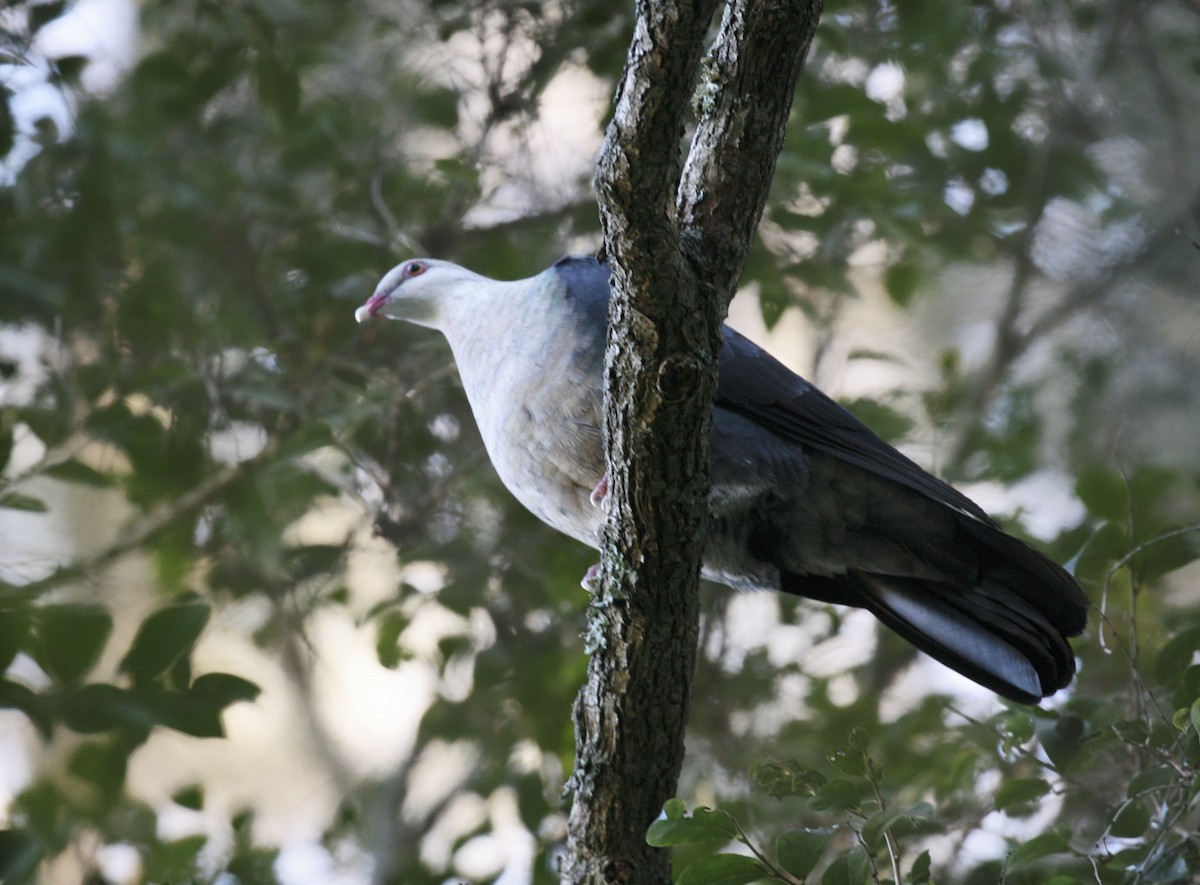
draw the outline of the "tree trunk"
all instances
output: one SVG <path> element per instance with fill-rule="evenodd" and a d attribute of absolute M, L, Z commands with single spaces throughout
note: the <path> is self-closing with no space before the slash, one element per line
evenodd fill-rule
<path fill-rule="evenodd" d="M 576 756 L 564 883 L 649 885 L 670 882 L 670 854 L 646 845 L 645 831 L 675 790 L 682 760 L 698 628 L 697 585 L 707 513 L 709 430 L 720 342 L 720 328 L 766 199 L 798 76 L 819 17 L 820 0 L 728 0 L 718 34 L 706 58 L 703 50 L 718 0 L 639 0 L 633 41 L 596 175 L 606 247 L 614 276 L 608 340 L 605 413 L 610 509 L 602 546 L 600 581 L 589 611 L 589 671 L 575 706 Z M 699 121 L 685 164 L 681 161 L 680 144 L 694 92 Z"/>

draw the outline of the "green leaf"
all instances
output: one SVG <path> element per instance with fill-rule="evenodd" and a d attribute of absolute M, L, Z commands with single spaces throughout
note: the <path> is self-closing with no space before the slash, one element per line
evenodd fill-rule
<path fill-rule="evenodd" d="M 29 717 L 38 730 L 43 739 L 49 741 L 52 736 L 53 722 L 48 705 L 44 699 L 26 686 L 7 679 L 0 678 L 0 708 L 19 710 Z"/>
<path fill-rule="evenodd" d="M 25 612 L 19 609 L 0 609 L 0 674 L 4 673 L 18 653 L 24 649 L 30 633 L 30 624 Z"/>
<path fill-rule="evenodd" d="M 42 471 L 43 474 L 65 482 L 77 483 L 94 487 L 112 487 L 115 483 L 114 478 L 93 468 L 88 466 L 77 460 L 72 459 L 51 466 Z"/>
<path fill-rule="evenodd" d="M 0 830 L 0 881 L 9 885 L 17 885 L 30 880 L 45 854 L 45 849 L 41 841 L 28 831 L 19 829 Z"/>
<path fill-rule="evenodd" d="M 261 694 L 261 688 L 253 682 L 232 674 L 216 672 L 199 676 L 193 682 L 187 694 L 200 700 L 219 710 L 239 701 L 252 702 Z"/>
<path fill-rule="evenodd" d="M 829 782 L 819 788 L 813 796 L 807 801 L 807 806 L 810 810 L 818 812 L 837 812 L 849 810 L 857 807 L 860 803 L 862 794 L 859 785 L 844 779 L 838 779 Z"/>
<path fill-rule="evenodd" d="M 44 502 L 37 498 L 17 492 L 8 492 L 0 496 L 0 508 L 36 513 L 46 513 L 48 509 Z"/>
<path fill-rule="evenodd" d="M 1101 519 L 1116 521 L 1121 521 L 1128 517 L 1130 503 L 1129 492 L 1126 481 L 1120 474 L 1105 466 L 1096 465 L 1085 469 L 1080 472 L 1076 481 L 1075 491 L 1091 516 Z"/>
<path fill-rule="evenodd" d="M 1051 832 L 1039 835 L 1023 843 L 1015 848 L 1009 856 L 1007 866 L 1009 870 L 1015 872 L 1049 856 L 1067 851 L 1069 847 L 1067 840 L 1060 834 Z"/>
<path fill-rule="evenodd" d="M 0 87 L 0 156 L 6 156 L 15 144 L 15 137 L 16 127 L 8 99 L 10 93 L 7 88 Z M 7 459 L 0 459 L 0 470 L 4 465 Z M 4 876 L 0 876 L 1 881 Z"/>
<path fill-rule="evenodd" d="M 809 289 L 826 290 L 839 294 L 848 295 L 856 294 L 854 288 L 848 280 L 844 269 L 825 262 L 812 261 L 794 265 L 788 270 L 788 275 L 800 279 Z"/>
<path fill-rule="evenodd" d="M 299 107 L 301 91 L 299 78 L 295 70 L 283 60 L 273 50 L 259 49 L 256 59 L 255 72 L 260 99 L 264 107 L 277 125 L 286 124 L 294 118 Z"/>
<path fill-rule="evenodd" d="M 932 882 L 931 867 L 931 859 L 929 851 L 925 849 L 917 858 L 913 863 L 907 878 L 910 885 L 928 885 Z"/>
<path fill-rule="evenodd" d="M 1111 818 L 1109 824 L 1109 833 L 1116 838 L 1139 838 L 1146 834 L 1150 826 L 1151 818 L 1149 810 L 1143 801 L 1132 801 L 1119 808 Z"/>
<path fill-rule="evenodd" d="M 843 402 L 842 405 L 885 440 L 894 441 L 905 436 L 913 427 L 913 420 L 897 410 L 874 399 L 865 397 Z"/>
<path fill-rule="evenodd" d="M 718 854 L 700 858 L 684 868 L 675 880 L 675 885 L 746 885 L 760 880 L 769 876 L 769 871 L 755 858 L 740 855 Z"/>
<path fill-rule="evenodd" d="M 670 798 L 664 804 L 663 813 L 667 819 L 676 820 L 683 819 L 686 815 L 686 803 L 682 800 L 678 798 Z"/>
<path fill-rule="evenodd" d="M 860 777 L 866 775 L 866 763 L 862 751 L 845 748 L 839 748 L 830 755 L 829 761 L 843 773 L 853 777 Z"/>
<path fill-rule="evenodd" d="M 16 421 L 16 410 L 10 406 L 0 409 L 0 474 L 8 464 L 14 445 L 14 432 Z M 0 379 L 6 380 L 15 373 L 16 366 L 6 361 L 0 360 Z M 0 87 L 0 126 L 3 126 L 3 115 L 7 108 L 4 92 Z M 3 140 L 3 132 L 0 130 L 0 144 Z M 0 156 L 4 156 L 5 150 L 0 150 Z M 11 365 L 12 371 L 7 371 Z"/>
<path fill-rule="evenodd" d="M 877 812 L 871 815 L 863 825 L 861 833 L 864 842 L 871 851 L 877 850 L 883 845 L 885 832 L 898 822 L 910 818 L 910 813 L 906 811 L 887 810 Z"/>
<path fill-rule="evenodd" d="M 399 645 L 399 640 L 400 635 L 410 622 L 409 618 L 399 611 L 389 611 L 377 620 L 376 655 L 381 665 L 389 669 L 394 669 L 411 655 Z"/>
<path fill-rule="evenodd" d="M 648 844 L 657 847 L 705 842 L 727 842 L 737 837 L 737 829 L 732 819 L 723 811 L 704 808 L 697 808 L 690 817 L 670 817 L 654 821 L 647 830 L 646 840 Z M 678 811 L 678 806 L 672 806 L 671 811 Z"/>
<path fill-rule="evenodd" d="M 422 83 L 422 88 L 414 89 L 409 93 L 414 118 L 434 126 L 451 129 L 458 124 L 458 110 L 459 92 L 446 88 L 437 88 Z"/>
<path fill-rule="evenodd" d="M 1177 783 L 1181 776 L 1171 765 L 1154 766 L 1139 773 L 1131 779 L 1126 790 L 1126 796 L 1131 799 L 1163 788 Z"/>
<path fill-rule="evenodd" d="M 182 807 L 194 810 L 199 810 L 203 808 L 204 800 L 204 792 L 203 787 L 195 784 L 184 787 L 172 794 L 171 799 L 174 803 Z"/>
<path fill-rule="evenodd" d="M 870 874 L 870 860 L 865 850 L 860 846 L 856 846 L 848 852 L 836 858 L 829 866 L 824 873 L 821 880 L 822 885 L 864 885 L 867 881 Z"/>
<path fill-rule="evenodd" d="M 776 842 L 776 862 L 786 871 L 797 878 L 803 879 L 815 868 L 831 839 L 832 831 L 824 830 L 797 829 L 787 831 L 780 835 Z"/>
<path fill-rule="evenodd" d="M 72 774 L 96 788 L 106 805 L 110 805 L 116 801 L 124 785 L 130 750 L 120 742 L 91 741 L 82 744 L 73 752 L 68 764 L 68 769 Z"/>
<path fill-rule="evenodd" d="M 40 608 L 35 611 L 34 618 L 39 641 L 35 658 L 44 671 L 56 679 L 69 683 L 78 681 L 91 670 L 100 656 L 112 628 L 112 618 L 103 607 L 80 605 L 60 605 Z"/>
<path fill-rule="evenodd" d="M 913 263 L 901 262 L 888 267 L 885 273 L 884 282 L 887 291 L 893 302 L 902 307 L 907 306 L 911 301 L 922 276 L 919 267 Z"/>
<path fill-rule="evenodd" d="M 1126 554 L 1130 546 L 1128 534 L 1122 526 L 1115 522 L 1106 522 L 1087 541 L 1076 562 L 1075 575 L 1082 582 L 1090 582 L 1098 585 L 1103 583 L 1112 565 Z"/>
<path fill-rule="evenodd" d="M 994 803 L 997 810 L 1008 811 L 1017 806 L 1032 802 L 1040 798 L 1050 791 L 1050 784 L 1041 778 L 1013 778 L 1002 783 L 996 793 Z"/>
<path fill-rule="evenodd" d="M 142 704 L 126 690 L 110 684 L 95 683 L 84 686 L 63 696 L 60 701 L 63 724 L 74 731 L 84 734 L 92 734 L 128 726 L 147 730 L 160 722 L 160 718 Z"/>
<path fill-rule="evenodd" d="M 120 663 L 120 671 L 129 674 L 138 682 L 150 681 L 167 671 L 180 658 L 191 653 L 193 647 L 209 618 L 211 610 L 207 604 L 194 599 L 168 606 L 154 612 L 143 620 L 127 653 Z"/>
<path fill-rule="evenodd" d="M 1181 631 L 1170 639 L 1157 654 L 1154 663 L 1155 678 L 1161 683 L 1168 685 L 1174 684 L 1200 651 L 1200 627 L 1192 627 Z"/>
<path fill-rule="evenodd" d="M 143 689 L 135 689 L 129 693 L 134 708 L 156 723 L 195 737 L 216 738 L 225 736 L 219 713 L 224 708 L 218 701 L 205 696 L 205 692 L 190 691 L 186 694 L 164 690 L 154 685 Z M 133 724 L 140 724 L 140 720 L 135 719 Z"/>
<path fill-rule="evenodd" d="M 208 838 L 202 834 L 168 842 L 159 842 L 152 845 L 144 856 L 144 874 L 147 881 L 160 882 L 191 882 L 196 880 L 198 857 Z"/>

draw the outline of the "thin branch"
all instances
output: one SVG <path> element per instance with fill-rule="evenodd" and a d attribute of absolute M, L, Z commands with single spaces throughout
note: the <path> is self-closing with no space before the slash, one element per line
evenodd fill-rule
<path fill-rule="evenodd" d="M 142 547 L 206 504 L 223 491 L 273 458 L 279 447 L 280 440 L 269 444 L 253 458 L 223 469 L 179 497 L 156 510 L 127 529 L 117 541 L 95 554 L 58 567 L 46 577 L 21 585 L 3 588 L 6 600 L 33 600 L 43 593 L 104 568 L 123 556 Z"/>

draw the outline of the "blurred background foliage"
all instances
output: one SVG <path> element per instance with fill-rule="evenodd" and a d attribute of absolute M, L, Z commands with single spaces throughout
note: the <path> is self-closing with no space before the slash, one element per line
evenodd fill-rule
<path fill-rule="evenodd" d="M 571 765 L 570 705 L 584 672 L 580 578 L 593 556 L 520 511 L 490 470 L 442 340 L 401 323 L 355 327 L 351 314 L 386 269 L 412 253 L 448 257 L 499 279 L 533 275 L 563 253 L 600 244 L 589 174 L 631 33 L 631 10 L 604 1 L 411 3 L 404 0 L 5 3 L 0 25 L 0 673 L 0 880 L 18 882 L 552 882 L 566 814 L 562 786 Z M 693 881 L 928 882 L 1185 882 L 1200 872 L 1196 771 L 1200 717 L 1200 461 L 1196 454 L 1200 252 L 1200 7 L 1188 2 L 828 3 L 733 320 L 1072 568 L 1096 602 L 1075 687 L 1037 711 L 1003 704 L 939 670 L 855 612 L 709 587 L 682 800 L 655 831 Z M 117 12 L 133 21 L 137 50 L 115 61 L 93 51 Z"/>

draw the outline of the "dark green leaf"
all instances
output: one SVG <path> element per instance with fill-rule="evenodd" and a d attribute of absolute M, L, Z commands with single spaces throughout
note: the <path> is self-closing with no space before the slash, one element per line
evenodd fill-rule
<path fill-rule="evenodd" d="M 152 613 L 141 623 L 129 650 L 120 663 L 120 671 L 129 674 L 137 681 L 150 681 L 167 671 L 180 657 L 189 655 L 212 611 L 207 604 L 193 599 L 167 606 Z"/>
<path fill-rule="evenodd" d="M 855 777 L 860 777 L 866 774 L 866 761 L 861 753 L 847 748 L 841 748 L 830 754 L 829 761 L 843 773 Z"/>
<path fill-rule="evenodd" d="M 188 694 L 219 710 L 239 701 L 254 702 L 261 692 L 261 688 L 249 680 L 230 674 L 216 672 L 201 675 L 194 680 Z"/>
<path fill-rule="evenodd" d="M 109 475 L 102 473 L 75 459 L 71 459 L 44 469 L 43 474 L 62 481 L 76 483 L 96 487 L 109 487 L 114 485 L 114 479 Z"/>
<path fill-rule="evenodd" d="M 865 850 L 860 846 L 856 846 L 848 852 L 836 858 L 825 871 L 821 880 L 822 885 L 864 885 L 867 881 L 870 874 L 870 860 Z"/>
<path fill-rule="evenodd" d="M 921 278 L 920 269 L 914 264 L 901 262 L 888 267 L 885 273 L 884 281 L 888 294 L 895 303 L 903 307 L 909 304 Z"/>
<path fill-rule="evenodd" d="M 1122 558 L 1128 551 L 1130 546 L 1127 532 L 1122 526 L 1114 522 L 1108 522 L 1103 525 L 1089 538 L 1076 563 L 1075 574 L 1080 581 L 1102 585 L 1114 563 Z"/>
<path fill-rule="evenodd" d="M 1147 794 L 1179 782 L 1181 775 L 1171 765 L 1158 765 L 1147 769 L 1139 773 L 1131 779 L 1126 790 L 1126 796 L 1132 798 Z"/>
<path fill-rule="evenodd" d="M 413 106 L 414 117 L 428 124 L 448 129 L 454 128 L 458 122 L 458 112 L 459 92 L 446 89 L 436 89 L 424 84 L 423 88 L 413 90 L 410 96 Z"/>
<path fill-rule="evenodd" d="M 45 853 L 45 849 L 41 841 L 28 831 L 19 829 L 0 830 L 0 882 L 13 885 L 30 881 Z"/>
<path fill-rule="evenodd" d="M 30 634 L 30 625 L 29 620 L 25 612 L 19 609 L 2 609 L 0 613 L 0 674 L 5 672 L 17 654 L 24 649 Z"/>
<path fill-rule="evenodd" d="M 199 785 L 191 785 L 180 789 L 173 793 L 171 798 L 174 803 L 188 809 L 199 810 L 203 808 L 204 800 L 204 789 Z"/>
<path fill-rule="evenodd" d="M 108 684 L 94 683 L 65 694 L 60 701 L 64 725 L 73 730 L 85 734 L 99 733 L 127 726 L 146 730 L 160 723 L 160 717 L 149 709 L 127 690 Z"/>
<path fill-rule="evenodd" d="M 876 851 L 883 845 L 885 832 L 891 828 L 895 823 L 908 817 L 905 812 L 892 810 L 878 811 L 869 816 L 861 831 L 863 841 L 871 851 Z"/>
<path fill-rule="evenodd" d="M 389 669 L 394 669 L 410 655 L 399 645 L 399 636 L 408 625 L 410 621 L 408 617 L 397 611 L 389 611 L 377 620 L 376 654 L 381 665 Z"/>
<path fill-rule="evenodd" d="M 130 696 L 137 712 L 145 715 L 156 723 L 195 737 L 216 738 L 225 736 L 219 713 L 223 708 L 218 697 L 194 689 L 185 694 L 161 689 L 155 686 L 130 691 Z M 132 724 L 140 724 L 140 718 L 135 715 Z"/>
<path fill-rule="evenodd" d="M 50 707 L 44 699 L 26 686 L 7 679 L 0 678 L 0 708 L 19 710 L 29 717 L 38 730 L 43 739 L 48 741 L 52 737 L 53 723 Z"/>
<path fill-rule="evenodd" d="M 0 157 L 6 156 L 12 148 L 15 142 L 15 123 L 8 100 L 10 93 L 8 89 L 0 87 Z M 6 464 L 7 459 L 3 457 L 0 461 L 0 470 Z"/>
<path fill-rule="evenodd" d="M 0 493 L 0 508 L 37 513 L 45 513 L 48 509 L 44 502 L 37 498 L 17 492 Z"/>
<path fill-rule="evenodd" d="M 90 671 L 100 656 L 112 628 L 112 618 L 106 610 L 97 606 L 73 605 L 57 605 L 37 609 L 34 615 L 36 632 L 39 640 L 36 657 L 40 666 L 51 676 L 64 682 L 76 682 Z"/>
<path fill-rule="evenodd" d="M 148 881 L 161 882 L 191 882 L 197 879 L 199 853 L 207 843 L 207 836 L 197 835 L 173 841 L 157 843 L 151 846 L 144 859 L 144 874 Z"/>
<path fill-rule="evenodd" d="M 279 57 L 275 52 L 264 49 L 257 54 L 255 69 L 260 99 L 264 107 L 276 122 L 281 125 L 289 123 L 296 115 L 300 101 L 300 82 L 295 70 Z"/>
<path fill-rule="evenodd" d="M 877 400 L 868 398 L 860 398 L 842 403 L 842 405 L 880 436 L 893 443 L 904 436 L 912 429 L 913 421 L 909 417 Z"/>
<path fill-rule="evenodd" d="M 1008 869 L 1015 872 L 1027 867 L 1051 855 L 1067 851 L 1069 847 L 1067 840 L 1061 835 L 1050 831 L 1037 836 L 1017 846 L 1008 857 Z"/>
<path fill-rule="evenodd" d="M 0 409 L 0 476 L 7 466 L 14 446 L 14 432 L 16 420 L 16 410 L 10 406 Z M 7 104 L 4 100 L 4 91 L 0 88 L 0 143 L 3 139 L 3 115 L 7 108 Z M 0 380 L 5 380 L 15 373 L 15 365 L 11 373 L 4 367 L 12 365 L 0 359 Z M 0 149 L 0 156 L 4 155 L 5 151 Z"/>
<path fill-rule="evenodd" d="M 1169 640 L 1158 653 L 1154 662 L 1154 672 L 1157 682 L 1168 685 L 1174 684 L 1200 651 L 1200 626 L 1182 630 Z"/>
<path fill-rule="evenodd" d="M 1098 519 L 1121 521 L 1129 516 L 1130 496 L 1126 481 L 1120 474 L 1107 467 L 1097 465 L 1083 470 L 1076 481 L 1075 492 L 1088 510 L 1090 515 Z"/>
<path fill-rule="evenodd" d="M 81 745 L 72 753 L 67 769 L 80 779 L 89 783 L 97 790 L 106 806 L 114 804 L 124 784 L 129 756 L 129 748 L 120 744 L 108 744 L 92 741 Z"/>
<path fill-rule="evenodd" d="M 700 858 L 687 866 L 681 871 L 675 881 L 675 885 L 743 885 L 760 880 L 768 875 L 768 870 L 755 858 L 739 855 L 719 854 Z"/>
<path fill-rule="evenodd" d="M 807 801 L 807 806 L 810 810 L 818 812 L 838 812 L 857 808 L 862 798 L 862 788 L 856 783 L 843 779 L 838 779 L 829 782 L 819 788 L 813 796 Z"/>
<path fill-rule="evenodd" d="M 828 830 L 806 830 L 789 830 L 780 835 L 776 842 L 776 861 L 785 871 L 802 880 L 815 868 L 832 836 L 832 832 Z"/>
<path fill-rule="evenodd" d="M 1051 785 L 1042 778 L 1014 778 L 1002 782 L 995 795 L 995 806 L 997 810 L 1013 812 L 1014 807 L 1033 802 L 1048 793 Z"/>
<path fill-rule="evenodd" d="M 656 847 L 662 847 L 703 842 L 727 842 L 737 837 L 737 829 L 731 818 L 725 812 L 704 808 L 696 808 L 690 816 L 661 819 L 654 821 L 647 830 L 646 843 Z M 678 806 L 672 806 L 672 810 L 678 810 Z"/>
<path fill-rule="evenodd" d="M 925 849 L 917 858 L 914 862 L 907 878 L 909 885 L 928 885 L 932 882 L 931 869 L 931 859 L 929 851 Z"/>
<path fill-rule="evenodd" d="M 1143 801 L 1131 801 L 1118 809 L 1109 821 L 1109 832 L 1113 837 L 1133 839 L 1141 837 L 1147 833 L 1151 822 L 1151 814 Z"/>

